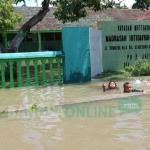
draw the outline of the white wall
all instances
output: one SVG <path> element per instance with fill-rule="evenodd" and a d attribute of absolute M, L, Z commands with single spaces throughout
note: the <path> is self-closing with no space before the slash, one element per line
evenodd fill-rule
<path fill-rule="evenodd" d="M 90 44 L 90 52 L 91 68 L 91 77 L 93 77 L 98 74 L 102 72 L 103 71 L 102 60 L 102 31 L 100 30 L 98 30 L 91 28 L 89 30 L 89 36 L 90 40 L 89 38 Z"/>

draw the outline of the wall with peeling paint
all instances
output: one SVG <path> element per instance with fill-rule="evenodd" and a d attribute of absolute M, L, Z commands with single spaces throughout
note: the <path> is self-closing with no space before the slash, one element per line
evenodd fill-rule
<path fill-rule="evenodd" d="M 64 67 L 63 72 L 64 79 L 64 83 L 79 83 L 84 82 L 91 81 L 91 71 L 90 54 L 89 35 L 89 28 L 87 27 L 68 27 L 70 28 L 65 27 L 63 28 L 62 29 L 63 49 L 65 54 L 64 63 L 63 62 Z"/>

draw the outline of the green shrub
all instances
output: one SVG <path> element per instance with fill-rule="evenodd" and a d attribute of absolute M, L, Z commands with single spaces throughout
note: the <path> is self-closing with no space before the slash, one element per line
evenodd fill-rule
<path fill-rule="evenodd" d="M 131 72 L 129 72 L 124 70 L 126 69 L 122 70 L 123 75 L 126 77 L 130 77 L 131 76 Z"/>
<path fill-rule="evenodd" d="M 140 60 L 142 59 L 136 61 L 134 66 L 133 67 L 132 76 L 149 76 L 150 74 L 150 60 Z"/>
<path fill-rule="evenodd" d="M 133 66 L 126 66 L 124 70 L 123 71 L 125 76 L 150 76 L 150 60 L 144 60 L 141 59 L 137 60 Z"/>
<path fill-rule="evenodd" d="M 134 71 L 133 70 L 133 67 L 129 66 L 126 66 L 125 69 L 125 71 L 130 72 Z"/>

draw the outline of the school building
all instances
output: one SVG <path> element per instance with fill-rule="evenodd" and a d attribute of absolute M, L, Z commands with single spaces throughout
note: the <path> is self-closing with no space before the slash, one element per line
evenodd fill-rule
<path fill-rule="evenodd" d="M 85 18 L 81 18 L 79 21 L 75 22 L 69 22 L 64 24 L 60 21 L 54 18 L 53 12 L 55 11 L 55 8 L 50 8 L 50 10 L 44 19 L 32 28 L 30 32 L 24 39 L 19 48 L 19 52 L 35 52 L 44 50 L 53 51 L 62 50 L 62 27 L 85 27 L 83 26 L 93 27 L 96 22 L 99 21 L 104 18 L 109 18 L 109 20 L 114 21 L 124 21 L 135 20 L 143 14 L 143 11 L 136 9 L 105 9 L 104 11 L 100 12 L 94 12 L 89 9 L 87 10 L 89 14 L 89 16 Z M 0 35 L 0 43 L 2 43 L 7 49 L 7 41 L 12 40 L 17 33 L 18 29 L 28 20 L 35 14 L 39 11 L 40 7 L 28 7 L 25 6 L 21 7 L 15 7 L 15 11 L 19 13 L 24 16 L 24 20 L 20 23 L 17 25 L 16 30 L 10 31 L 4 36 L 3 37 L 1 33 Z"/>

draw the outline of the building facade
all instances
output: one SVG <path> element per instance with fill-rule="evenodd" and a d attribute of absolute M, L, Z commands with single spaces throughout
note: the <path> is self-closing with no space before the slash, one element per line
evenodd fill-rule
<path fill-rule="evenodd" d="M 79 19 L 79 21 L 75 22 L 69 22 L 64 24 L 60 21 L 55 18 L 53 14 L 55 10 L 55 8 L 50 8 L 50 12 L 47 13 L 47 14 L 43 20 L 33 27 L 30 32 L 25 38 L 21 44 L 18 51 L 21 52 L 32 52 L 48 50 L 51 51 L 55 50 L 55 51 L 64 49 L 62 47 L 62 27 L 77 27 L 82 26 L 82 27 L 86 26 L 91 27 L 96 23 L 104 18 L 108 18 L 113 21 L 137 20 L 137 16 L 138 17 L 143 14 L 143 11 L 136 9 L 107 9 L 101 12 L 94 12 L 89 9 L 87 10 L 89 14 L 86 18 L 82 19 L 84 18 Z M 13 39 L 17 33 L 17 32 L 25 22 L 31 18 L 32 16 L 38 12 L 40 8 L 34 7 L 29 7 L 23 6 L 25 7 L 16 7 L 15 10 L 17 12 L 24 16 L 24 20 L 20 23 L 17 25 L 16 30 L 7 32 L 7 33 L 4 37 L 1 32 L 0 36 L 0 43 L 2 43 L 7 49 L 7 42 Z"/>

